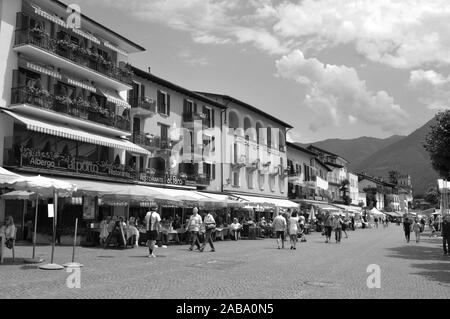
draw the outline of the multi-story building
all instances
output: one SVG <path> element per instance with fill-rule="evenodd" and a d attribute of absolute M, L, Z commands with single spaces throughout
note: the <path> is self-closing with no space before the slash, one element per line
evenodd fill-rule
<path fill-rule="evenodd" d="M 132 86 L 132 72 L 127 63 L 128 54 L 144 51 L 142 47 L 84 15 L 78 15 L 81 24 L 74 25 L 71 19 L 72 11 L 62 2 L 55 0 L 1 0 L 0 5 L 1 22 L 0 75 L 0 165 L 22 174 L 63 176 L 74 179 L 107 182 L 133 182 L 136 178 L 136 170 L 131 161 L 133 157 L 151 155 L 146 149 L 134 144 L 127 139 L 131 135 L 130 106 L 127 102 L 127 95 Z M 85 198 L 84 201 L 75 201 L 79 206 L 69 208 L 75 212 L 70 215 L 92 219 L 99 211 L 94 198 Z M 24 215 L 15 217 L 19 231 L 18 240 L 22 235 Z M 110 213 L 119 214 L 123 207 L 110 207 Z M 8 210 L 13 213 L 27 211 L 9 206 Z M 63 213 L 62 224 L 67 216 Z M 16 204 L 8 201 L 7 206 Z"/>
<path fill-rule="evenodd" d="M 142 181 L 153 182 L 158 184 L 192 188 L 214 192 L 221 192 L 222 188 L 221 170 L 222 146 L 220 122 L 226 106 L 199 94 L 188 90 L 143 70 L 132 68 L 134 75 L 133 87 L 129 95 L 129 102 L 131 106 L 132 128 L 132 141 L 151 152 L 151 156 L 145 158 L 141 157 L 138 166 L 141 172 L 140 177 Z M 177 186 L 173 184 L 172 180 L 178 180 Z"/>
<path fill-rule="evenodd" d="M 333 202 L 343 202 L 343 194 L 341 190 L 342 184 L 348 177 L 348 166 L 349 162 L 343 157 L 317 147 L 311 144 L 308 148 L 310 151 L 314 152 L 320 161 L 321 161 L 332 169 L 332 171 L 328 173 L 327 179 L 329 184 L 329 189 Z"/>
<path fill-rule="evenodd" d="M 348 188 L 348 196 L 350 197 L 351 201 L 351 205 L 359 206 L 359 190 L 358 177 L 357 175 L 350 172 L 348 172 L 347 180 L 349 181 Z"/>
<path fill-rule="evenodd" d="M 385 203 L 385 207 L 386 211 L 388 209 L 392 211 L 396 212 L 400 210 L 400 202 L 399 191 L 397 185 L 391 183 L 385 182 L 384 183 L 384 188 L 385 200 L 384 198 Z"/>
<path fill-rule="evenodd" d="M 288 180 L 286 138 L 286 132 L 291 126 L 273 116 L 262 111 L 256 107 L 232 97 L 218 94 L 197 92 L 228 107 L 223 114 L 222 120 L 223 174 L 223 191 L 232 194 L 245 198 L 246 195 L 280 199 L 288 199 Z"/>
<path fill-rule="evenodd" d="M 358 174 L 359 184 L 359 188 L 360 192 L 366 193 L 366 206 L 372 206 L 376 208 L 380 211 L 384 209 L 385 205 L 385 195 L 384 197 L 385 189 L 384 190 L 385 185 L 384 182 L 381 180 L 363 173 Z"/>
<path fill-rule="evenodd" d="M 329 197 L 327 175 L 332 170 L 330 168 L 317 158 L 315 153 L 296 144 L 291 143 L 287 143 L 288 160 L 289 178 L 288 191 L 290 199 L 295 200 L 305 199 L 309 200 L 328 201 Z"/>

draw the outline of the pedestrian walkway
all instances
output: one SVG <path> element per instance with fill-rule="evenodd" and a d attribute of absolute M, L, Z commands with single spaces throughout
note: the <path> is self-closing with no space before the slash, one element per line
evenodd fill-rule
<path fill-rule="evenodd" d="M 190 253 L 185 246 L 170 246 L 166 249 L 157 248 L 157 258 L 148 259 L 146 247 L 123 250 L 107 250 L 99 248 L 78 248 L 76 261 L 85 265 L 81 270 L 81 289 L 69 289 L 66 285 L 68 274 L 64 270 L 47 272 L 21 263 L 21 258 L 31 255 L 31 247 L 17 247 L 17 261 L 15 265 L 8 264 L 0 266 L 1 298 L 215 298 L 409 298 L 450 298 L 450 257 L 442 256 L 441 242 L 436 238 L 429 238 L 425 235 L 421 243 L 405 243 L 402 227 L 391 224 L 389 228 L 384 228 L 350 231 L 348 239 L 343 239 L 341 244 L 325 244 L 320 232 L 307 236 L 308 242 L 298 243 L 297 250 L 277 249 L 274 239 L 215 242 L 216 252 Z M 368 289 L 367 284 L 367 266 L 377 264 L 381 269 L 381 289 Z M 55 247 L 55 262 L 62 264 L 71 260 L 71 247 Z M 48 260 L 51 247 L 37 247 L 38 255 L 43 255 Z M 273 278 L 274 268 L 283 271 L 283 276 Z"/>

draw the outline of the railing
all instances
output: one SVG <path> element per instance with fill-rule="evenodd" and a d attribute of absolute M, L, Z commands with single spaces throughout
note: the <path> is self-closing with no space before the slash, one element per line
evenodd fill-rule
<path fill-rule="evenodd" d="M 124 83 L 131 84 L 133 73 L 129 68 L 120 68 L 111 61 L 107 61 L 101 56 L 95 52 L 66 40 L 53 38 L 49 35 L 41 30 L 35 29 L 28 29 L 24 30 L 16 30 L 15 39 L 15 46 L 30 44 L 36 46 L 46 51 L 64 58 L 70 61 L 100 73 L 114 79 Z"/>
<path fill-rule="evenodd" d="M 130 98 L 129 102 L 132 108 L 141 108 L 153 113 L 156 113 L 156 101 L 152 99 L 148 98 Z"/>
<path fill-rule="evenodd" d="M 184 113 L 182 114 L 183 122 L 187 123 L 195 121 L 202 121 L 203 126 L 204 124 L 204 119 L 200 114 L 192 113 Z"/>
<path fill-rule="evenodd" d="M 146 133 L 139 131 L 135 131 L 137 132 L 133 132 L 132 139 L 133 137 L 133 143 L 149 148 L 153 149 L 164 150 L 168 150 L 172 149 L 172 143 L 173 142 L 168 139 L 162 139 L 159 137 L 149 137 Z"/>
<path fill-rule="evenodd" d="M 19 88 L 13 88 L 11 102 L 13 104 L 29 104 L 33 106 L 78 118 L 91 121 L 100 124 L 126 131 L 130 131 L 130 123 L 129 119 L 110 111 L 110 109 L 91 104 L 87 101 L 78 99 L 74 100 L 64 97 L 52 95 L 46 91 L 25 87 L 21 87 Z"/>

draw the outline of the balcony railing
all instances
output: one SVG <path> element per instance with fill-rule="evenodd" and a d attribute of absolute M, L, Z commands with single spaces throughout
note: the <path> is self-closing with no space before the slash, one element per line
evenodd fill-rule
<path fill-rule="evenodd" d="M 44 109 L 67 115 L 81 119 L 87 120 L 126 131 L 130 131 L 130 120 L 120 115 L 113 112 L 109 109 L 105 108 L 82 99 L 71 99 L 66 97 L 53 95 L 44 90 L 40 90 L 27 87 L 21 87 L 19 88 L 13 88 L 11 102 L 13 104 L 27 104 Z"/>
<path fill-rule="evenodd" d="M 183 122 L 188 123 L 196 121 L 202 121 L 203 126 L 205 123 L 205 118 L 202 114 L 192 113 L 184 113 L 182 114 Z"/>
<path fill-rule="evenodd" d="M 147 111 L 154 113 L 156 113 L 156 101 L 152 99 L 148 98 L 144 98 L 140 97 L 142 98 L 131 98 L 130 97 L 129 102 L 132 108 L 141 108 Z"/>
<path fill-rule="evenodd" d="M 15 39 L 15 46 L 26 45 L 32 45 L 51 53 L 59 56 L 77 64 L 93 70 L 104 75 L 124 83 L 131 84 L 133 73 L 128 67 L 120 68 L 113 62 L 107 60 L 93 50 L 88 49 L 64 39 L 60 39 L 52 38 L 50 35 L 39 29 L 26 29 L 24 30 L 16 30 Z"/>
<path fill-rule="evenodd" d="M 144 147 L 155 150 L 168 150 L 172 149 L 172 141 L 168 139 L 161 139 L 161 138 L 157 136 L 151 137 L 147 134 L 143 132 L 139 131 L 135 131 L 137 132 L 133 132 L 133 143 L 137 144 Z"/>

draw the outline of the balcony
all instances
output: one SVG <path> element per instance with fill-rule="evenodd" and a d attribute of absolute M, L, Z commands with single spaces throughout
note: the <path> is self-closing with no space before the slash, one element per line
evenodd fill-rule
<path fill-rule="evenodd" d="M 27 29 L 25 30 L 17 30 L 15 36 L 15 43 L 14 50 L 40 62 L 68 71 L 82 78 L 87 78 L 102 86 L 113 88 L 118 91 L 131 90 L 131 86 L 133 73 L 128 67 L 119 68 L 114 62 L 105 60 L 104 58 L 95 52 L 66 40 L 59 40 L 52 37 L 40 29 Z"/>
<path fill-rule="evenodd" d="M 152 99 L 148 98 L 144 98 L 140 97 L 142 98 L 131 98 L 130 97 L 129 102 L 132 108 L 132 112 L 134 116 L 146 117 L 150 117 L 156 114 L 156 101 Z"/>
<path fill-rule="evenodd" d="M 153 152 L 156 151 L 164 151 L 171 150 L 173 141 L 172 141 L 168 139 L 161 139 L 160 137 L 156 136 L 150 136 L 144 132 L 138 131 L 134 132 L 133 132 L 132 138 L 133 142 L 134 143 L 145 148 L 146 149 Z"/>
<path fill-rule="evenodd" d="M 182 114 L 183 126 L 188 127 L 193 127 L 194 125 L 195 124 L 201 122 L 202 128 L 209 128 L 209 123 L 207 123 L 206 119 L 206 115 L 202 114 L 192 113 L 184 113 Z"/>
<path fill-rule="evenodd" d="M 73 100 L 67 97 L 53 95 L 44 90 L 26 87 L 12 88 L 12 102 L 11 108 L 38 117 L 44 117 L 59 122 L 69 123 L 79 127 L 91 129 L 113 135 L 127 135 L 123 132 L 129 132 L 130 128 L 130 120 L 112 111 L 116 107 L 103 107 L 85 100 L 79 99 Z"/>

